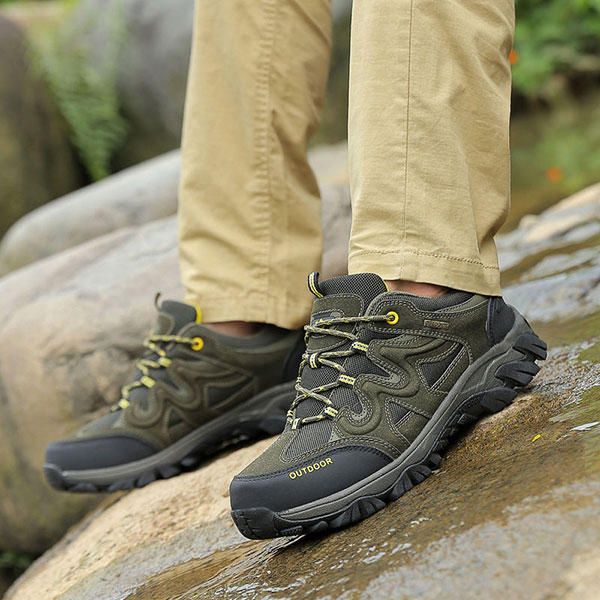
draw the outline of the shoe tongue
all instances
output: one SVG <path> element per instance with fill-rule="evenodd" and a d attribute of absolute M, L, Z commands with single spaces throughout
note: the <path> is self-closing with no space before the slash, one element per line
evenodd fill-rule
<path fill-rule="evenodd" d="M 181 302 L 170 300 L 164 300 L 159 307 L 159 312 L 155 328 L 154 333 L 161 335 L 173 334 L 178 332 L 186 325 L 196 322 L 198 312 L 196 308 L 190 305 Z"/>
<path fill-rule="evenodd" d="M 317 297 L 313 304 L 311 319 L 313 325 L 322 319 L 341 317 L 355 317 L 364 314 L 374 298 L 388 290 L 380 276 L 370 273 L 363 273 L 354 275 L 341 276 L 320 282 L 314 279 L 309 283 L 309 287 Z M 336 340 L 330 336 L 319 336 L 310 338 L 308 345 L 308 351 L 321 349 Z M 351 323 L 337 326 L 341 331 L 351 331 L 355 328 Z"/>
<path fill-rule="evenodd" d="M 362 273 L 358 274 L 350 275 L 336 277 L 319 283 L 319 289 L 325 297 L 339 294 L 359 296 L 363 301 L 363 305 L 365 310 L 376 296 L 387 291 L 386 285 L 378 275 L 371 273 Z"/>
<path fill-rule="evenodd" d="M 388 290 L 383 281 L 378 275 L 370 273 L 361 274 L 342 276 L 319 282 L 317 277 L 312 277 L 309 281 L 309 287 L 317 297 L 313 305 L 313 311 L 311 317 L 311 324 L 315 324 L 319 319 L 362 316 L 375 297 Z M 339 372 L 329 366 L 320 366 L 317 370 L 305 365 L 301 377 L 302 383 L 306 388 L 311 389 L 333 382 L 338 378 Z M 342 338 L 330 335 L 313 335 L 308 339 L 307 350 L 311 352 L 328 349 L 335 349 L 340 350 L 349 348 L 350 342 Z M 318 401 L 311 398 L 302 401 L 297 408 L 296 416 L 301 418 L 318 414 L 323 411 L 324 405 Z M 341 324 L 334 327 L 341 331 L 352 332 L 355 324 Z M 334 359 L 338 363 L 343 363 L 344 358 Z M 326 392 L 325 396 L 329 396 L 331 392 Z"/>

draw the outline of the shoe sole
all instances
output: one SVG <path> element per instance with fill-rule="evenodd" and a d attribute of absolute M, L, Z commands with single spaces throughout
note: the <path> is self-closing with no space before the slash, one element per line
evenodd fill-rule
<path fill-rule="evenodd" d="M 531 329 L 523 317 L 517 313 L 515 323 L 503 341 L 493 347 L 466 370 L 446 397 L 432 418 L 407 450 L 396 460 L 368 477 L 337 493 L 301 506 L 279 512 L 263 507 L 235 510 L 230 513 L 241 534 L 250 539 L 266 539 L 275 537 L 314 534 L 337 529 L 356 523 L 374 514 L 426 479 L 441 464 L 441 453 L 462 427 L 470 425 L 487 415 L 499 412 L 512 403 L 521 388 L 529 384 L 540 369 L 535 360 L 546 360 L 547 346 Z"/>
<path fill-rule="evenodd" d="M 84 470 L 63 470 L 57 465 L 45 463 L 44 470 L 47 481 L 53 488 L 63 491 L 86 493 L 111 492 L 141 488 L 156 480 L 170 478 L 197 467 L 203 459 L 229 446 L 249 440 L 281 433 L 285 425 L 286 413 L 295 395 L 295 380 L 270 388 L 241 405 L 203 425 L 160 452 L 141 460 L 107 468 Z"/>

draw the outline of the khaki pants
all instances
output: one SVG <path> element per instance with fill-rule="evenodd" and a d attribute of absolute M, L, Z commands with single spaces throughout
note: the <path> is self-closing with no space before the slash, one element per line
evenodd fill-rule
<path fill-rule="evenodd" d="M 354 0 L 352 34 L 349 144 L 353 223 L 349 254 L 349 272 L 376 272 L 385 279 L 406 279 L 491 295 L 501 293 L 494 237 L 506 217 L 510 198 L 509 125 L 510 99 L 510 68 L 508 59 L 514 27 L 514 0 Z M 306 273 L 319 269 L 321 254 L 319 190 L 306 158 L 307 143 L 318 122 L 325 91 L 331 42 L 329 0 L 198 0 L 183 138 L 183 168 L 180 196 L 180 264 L 188 301 L 201 304 L 206 321 L 241 320 L 272 323 L 289 329 L 304 324 L 312 301 L 306 289 Z"/>

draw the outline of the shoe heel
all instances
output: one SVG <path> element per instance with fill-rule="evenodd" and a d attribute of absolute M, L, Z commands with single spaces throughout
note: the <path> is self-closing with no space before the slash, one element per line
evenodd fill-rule
<path fill-rule="evenodd" d="M 520 353 L 522 357 L 520 360 L 514 360 L 500 366 L 496 371 L 495 376 L 502 381 L 507 386 L 511 388 L 519 388 L 528 385 L 541 368 L 536 364 L 536 360 L 545 360 L 547 356 L 547 345 L 534 332 L 530 331 L 520 335 L 513 345 L 513 349 Z"/>
<path fill-rule="evenodd" d="M 262 433 L 269 435 L 275 435 L 281 433 L 285 427 L 287 416 L 287 412 L 295 396 L 295 380 L 271 388 L 255 397 L 252 401 L 252 414 L 256 415 L 257 411 L 261 416 L 258 420 L 254 419 L 255 427 Z"/>
<path fill-rule="evenodd" d="M 547 344 L 532 332 L 521 334 L 513 346 L 515 350 L 517 350 L 530 357 L 534 360 L 545 360 L 547 357 Z"/>

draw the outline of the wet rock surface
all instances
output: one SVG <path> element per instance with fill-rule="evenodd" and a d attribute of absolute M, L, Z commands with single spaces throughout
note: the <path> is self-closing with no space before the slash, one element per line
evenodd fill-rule
<path fill-rule="evenodd" d="M 230 453 L 197 471 L 135 491 L 91 516 L 34 566 L 8 596 L 12 599 L 39 597 L 79 599 L 238 598 L 353 597 L 360 592 L 364 597 L 437 598 L 442 592 L 448 597 L 540 598 L 553 597 L 593 598 L 593 579 L 600 574 L 600 493 L 600 426 L 584 432 L 572 431 L 600 410 L 600 366 L 574 360 L 575 349 L 555 350 L 532 391 L 519 397 L 513 406 L 480 424 L 454 447 L 436 474 L 372 518 L 356 526 L 325 537 L 250 543 L 238 534 L 228 517 L 227 485 L 231 474 L 262 451 L 267 441 Z"/>
<path fill-rule="evenodd" d="M 561 598 L 596 599 L 600 577 L 600 330 L 600 299 L 595 279 L 599 242 L 592 228 L 600 198 L 596 191 L 558 204 L 553 213 L 578 207 L 581 222 L 569 230 L 580 229 L 575 244 L 567 231 L 549 228 L 505 273 L 507 295 L 520 307 L 554 348 L 532 387 L 504 411 L 481 422 L 451 448 L 437 473 L 364 523 L 325 537 L 257 542 L 247 541 L 238 534 L 228 516 L 227 488 L 230 477 L 262 451 L 267 441 L 237 450 L 210 462 L 197 471 L 107 501 L 40 559 L 13 588 L 7 598 L 114 599 L 286 598 L 319 597 L 469 598 L 474 597 L 524 599 Z M 540 309 L 546 293 L 554 293 L 551 307 Z M 579 309 L 571 293 L 579 288 L 583 309 Z M 499 244 L 502 253 L 515 246 L 504 239 Z"/>

